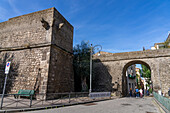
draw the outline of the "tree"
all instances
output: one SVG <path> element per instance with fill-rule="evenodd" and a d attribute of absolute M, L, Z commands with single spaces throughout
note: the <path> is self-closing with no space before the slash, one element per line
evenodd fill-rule
<path fill-rule="evenodd" d="M 141 65 L 142 67 L 142 76 L 146 78 L 151 78 L 151 72 L 145 65 Z"/>
<path fill-rule="evenodd" d="M 90 47 L 89 42 L 82 41 L 80 45 L 79 44 L 75 46 L 74 46 L 73 50 L 74 58 L 73 62 L 75 79 L 75 91 L 88 91 L 89 78 L 90 68 Z"/>
<path fill-rule="evenodd" d="M 150 69 L 148 69 L 145 65 L 141 65 L 142 67 L 142 76 L 145 78 L 147 78 L 146 81 L 149 85 L 150 83 L 151 77 L 151 73 Z"/>

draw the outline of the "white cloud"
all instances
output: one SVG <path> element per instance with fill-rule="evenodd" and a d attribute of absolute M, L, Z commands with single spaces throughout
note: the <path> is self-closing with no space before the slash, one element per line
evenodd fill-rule
<path fill-rule="evenodd" d="M 16 1 L 14 0 L 8 0 L 8 2 L 10 6 L 17 15 L 21 15 L 22 14 L 15 5 Z"/>
<path fill-rule="evenodd" d="M 6 9 L 2 7 L 0 7 L 0 13 L 1 11 L 0 16 L 0 20 L 3 21 L 7 19 L 8 17 L 8 13 L 7 9 Z"/>
<path fill-rule="evenodd" d="M 8 3 L 10 7 L 6 8 L 1 4 L 0 7 L 0 21 L 7 21 L 10 17 L 11 19 L 11 16 L 21 15 L 21 13 L 18 9 L 15 4 L 16 4 L 16 0 L 8 0 L 3 2 L 7 2 L 7 5 Z M 15 13 L 10 12 L 12 11 Z"/>

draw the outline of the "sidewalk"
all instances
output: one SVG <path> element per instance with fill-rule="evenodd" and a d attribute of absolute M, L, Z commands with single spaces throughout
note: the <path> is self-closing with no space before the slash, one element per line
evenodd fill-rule
<path fill-rule="evenodd" d="M 28 111 L 44 109 L 48 109 L 62 107 L 74 105 L 89 103 L 94 102 L 106 100 L 112 99 L 114 98 L 106 98 L 90 99 L 89 97 L 85 97 L 71 98 L 70 99 L 68 98 L 59 99 L 51 100 L 32 100 L 32 104 L 31 104 L 32 106 L 30 107 L 30 99 L 23 99 L 25 98 L 16 99 L 13 97 L 5 97 L 4 100 L 3 108 L 0 111 L 0 113 L 3 112 L 15 112 Z"/>

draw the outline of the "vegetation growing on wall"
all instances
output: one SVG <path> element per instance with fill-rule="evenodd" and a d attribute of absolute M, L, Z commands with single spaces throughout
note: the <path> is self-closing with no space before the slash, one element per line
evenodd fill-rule
<path fill-rule="evenodd" d="M 166 48 L 170 48 L 170 40 L 168 40 L 164 42 L 165 49 Z"/>

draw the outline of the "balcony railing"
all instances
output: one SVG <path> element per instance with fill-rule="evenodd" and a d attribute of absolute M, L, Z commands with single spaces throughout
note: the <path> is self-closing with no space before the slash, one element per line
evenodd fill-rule
<path fill-rule="evenodd" d="M 135 79 L 137 77 L 134 75 L 129 74 L 129 76 L 128 74 L 129 79 Z"/>

